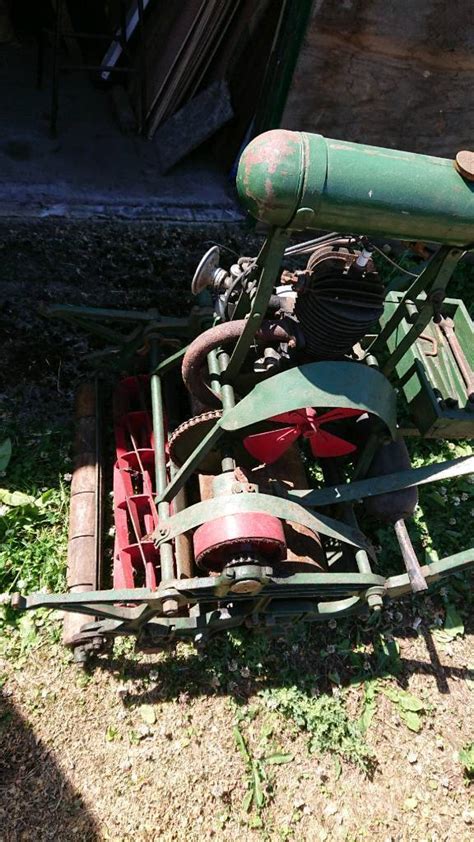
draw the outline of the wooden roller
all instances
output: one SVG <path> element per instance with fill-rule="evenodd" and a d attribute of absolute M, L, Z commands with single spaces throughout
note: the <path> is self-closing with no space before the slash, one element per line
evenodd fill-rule
<path fill-rule="evenodd" d="M 101 555 L 100 543 L 102 511 L 102 473 L 100 459 L 100 445 L 97 406 L 97 382 L 81 384 L 76 394 L 75 409 L 76 429 L 74 443 L 74 467 L 71 488 L 68 547 L 67 574 L 67 584 L 69 592 L 84 592 L 98 589 L 100 585 Z M 65 612 L 63 624 L 63 643 L 71 648 L 81 644 L 81 629 L 84 624 L 91 622 L 93 618 L 85 615 Z"/>

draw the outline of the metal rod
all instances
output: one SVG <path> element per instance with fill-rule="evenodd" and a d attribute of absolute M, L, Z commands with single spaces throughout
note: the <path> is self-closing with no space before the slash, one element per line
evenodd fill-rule
<path fill-rule="evenodd" d="M 156 492 L 159 499 L 167 486 L 167 475 L 165 457 L 165 448 L 166 444 L 165 435 L 161 378 L 156 374 L 152 374 L 150 380 L 154 437 Z M 160 548 L 161 580 L 163 584 L 174 579 L 174 561 L 172 543 L 163 543 Z M 159 347 L 157 339 L 150 339 L 152 370 L 156 368 L 159 356 L 158 351 Z M 158 505 L 158 513 L 160 521 L 168 519 L 170 514 L 170 503 L 161 501 Z"/>
<path fill-rule="evenodd" d="M 283 229 L 275 228 L 266 241 L 257 259 L 261 272 L 256 294 L 253 300 L 245 328 L 237 342 L 234 349 L 226 371 L 226 376 L 229 381 L 233 381 L 239 372 L 256 334 L 261 325 L 266 312 L 271 295 L 279 273 L 288 237 L 288 233 Z"/>
<path fill-rule="evenodd" d="M 286 248 L 284 254 L 286 256 L 290 256 L 294 254 L 304 253 L 317 247 L 319 244 L 338 237 L 340 233 L 336 232 L 332 232 L 320 237 L 295 244 Z"/>
<path fill-rule="evenodd" d="M 175 550 L 177 577 L 180 579 L 187 579 L 192 577 L 194 572 L 193 567 L 194 555 L 193 557 L 192 541 L 189 533 L 184 533 L 176 537 L 175 542 Z M 183 511 L 187 506 L 187 498 L 184 486 L 177 494 L 173 502 L 173 507 L 175 512 Z M 170 465 L 170 479 L 174 477 L 177 471 L 177 467 L 172 463 Z"/>
<path fill-rule="evenodd" d="M 228 383 L 223 382 L 221 388 L 221 397 L 224 411 L 231 409 L 235 406 L 235 396 L 233 387 Z M 217 354 L 220 373 L 223 375 L 228 367 L 230 358 L 228 353 L 222 350 L 218 349 Z M 220 381 L 224 380 L 223 376 Z"/>
<path fill-rule="evenodd" d="M 470 366 L 454 330 L 454 323 L 452 319 L 448 318 L 442 318 L 439 322 L 439 327 L 446 338 L 451 349 L 454 358 L 464 381 L 469 402 L 474 402 L 474 374 Z"/>
<path fill-rule="evenodd" d="M 344 476 L 338 464 L 331 460 L 323 459 L 321 462 L 321 469 L 326 483 L 330 485 L 335 485 L 339 483 L 344 483 Z M 372 571 L 367 552 L 362 549 L 355 550 L 355 559 L 359 572 L 371 574 Z M 341 508 L 341 513 L 343 521 L 353 528 L 359 530 L 359 525 L 351 503 L 344 503 Z"/>
<path fill-rule="evenodd" d="M 413 592 L 420 592 L 428 589 L 428 585 L 424 577 L 405 524 L 404 519 L 399 519 L 394 524 L 395 531 L 411 586 Z"/>
<path fill-rule="evenodd" d="M 227 383 L 222 383 L 220 393 L 224 412 L 235 407 L 235 396 L 233 387 Z M 231 446 L 225 444 L 222 449 L 223 455 L 221 465 L 223 473 L 234 471 L 236 466 Z M 217 360 L 220 373 L 223 376 L 228 366 L 230 357 L 224 350 L 217 349 Z"/>
<path fill-rule="evenodd" d="M 388 340 L 392 336 L 404 317 L 404 305 L 408 302 L 415 302 L 419 294 L 425 290 L 431 289 L 444 290 L 448 283 L 457 264 L 463 253 L 462 249 L 441 246 L 437 253 L 433 256 L 428 264 L 405 292 L 394 311 L 370 347 L 371 352 L 377 354 L 381 348 L 384 348 Z M 412 327 L 409 333 L 411 343 L 417 338 L 416 332 Z M 398 354 L 400 345 L 394 351 L 397 356 L 397 363 L 399 358 Z M 419 333 L 423 332 L 427 322 L 419 329 Z M 393 365 L 389 365 L 392 371 Z"/>
<path fill-rule="evenodd" d="M 214 348 L 207 356 L 207 361 L 210 378 L 210 384 L 213 391 L 220 396 L 221 392 L 221 372 L 217 356 L 217 352 Z"/>

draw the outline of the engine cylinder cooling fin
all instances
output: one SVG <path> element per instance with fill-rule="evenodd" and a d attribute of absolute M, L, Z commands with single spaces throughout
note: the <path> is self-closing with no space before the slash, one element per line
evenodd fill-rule
<path fill-rule="evenodd" d="M 332 248 L 322 247 L 313 253 L 307 265 L 305 286 L 298 294 L 295 306 L 295 313 L 304 335 L 307 352 L 316 359 L 333 359 L 347 355 L 379 318 L 383 311 L 384 289 L 383 284 L 371 261 L 368 261 L 366 271 L 359 271 L 354 264 L 359 254 L 343 249 L 335 252 Z"/>

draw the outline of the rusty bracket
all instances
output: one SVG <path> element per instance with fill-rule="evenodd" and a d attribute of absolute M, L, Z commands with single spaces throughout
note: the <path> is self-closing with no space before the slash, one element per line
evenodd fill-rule
<path fill-rule="evenodd" d="M 424 333 L 419 336 L 419 340 L 425 341 L 431 344 L 431 350 L 424 350 L 423 352 L 425 356 L 432 356 L 434 357 L 438 355 L 438 344 L 437 339 L 427 334 Z"/>

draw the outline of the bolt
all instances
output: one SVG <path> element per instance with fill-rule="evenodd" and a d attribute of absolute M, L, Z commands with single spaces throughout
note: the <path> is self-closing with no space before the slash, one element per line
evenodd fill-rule
<path fill-rule="evenodd" d="M 160 527 L 162 528 L 159 528 L 158 533 L 160 538 L 163 539 L 167 538 L 169 534 L 169 528 L 164 527 Z"/>
<path fill-rule="evenodd" d="M 381 612 L 383 605 L 383 601 L 381 595 L 376 593 L 368 594 L 367 600 L 370 610 L 376 613 Z"/>

